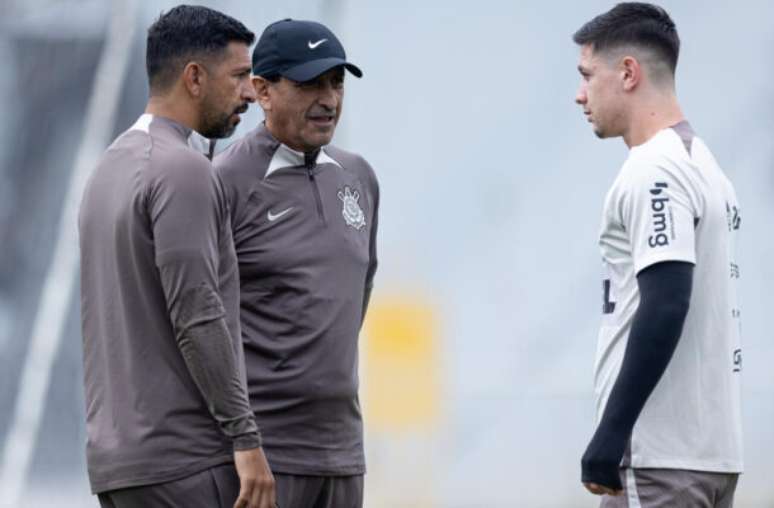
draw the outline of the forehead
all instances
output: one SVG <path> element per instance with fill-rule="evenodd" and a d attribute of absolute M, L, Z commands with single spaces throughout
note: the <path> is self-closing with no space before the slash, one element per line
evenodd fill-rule
<path fill-rule="evenodd" d="M 595 66 L 598 62 L 599 58 L 595 53 L 591 44 L 586 44 L 580 47 L 579 66 L 586 68 L 590 68 Z"/>
<path fill-rule="evenodd" d="M 218 59 L 219 63 L 226 64 L 230 66 L 244 66 L 251 67 L 251 60 L 248 45 L 242 42 L 233 41 L 229 43 L 227 47 L 222 51 Z"/>
<path fill-rule="evenodd" d="M 332 69 L 321 75 L 321 77 L 335 78 L 342 77 L 345 75 L 345 70 L 343 66 L 339 66 Z"/>

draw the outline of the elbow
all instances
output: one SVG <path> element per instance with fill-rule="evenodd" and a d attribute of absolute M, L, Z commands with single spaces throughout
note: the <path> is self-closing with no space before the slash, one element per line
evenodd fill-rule
<path fill-rule="evenodd" d="M 179 303 L 171 314 L 172 321 L 178 345 L 190 329 L 199 326 L 221 319 L 225 317 L 225 310 L 219 295 L 208 285 L 203 283 L 184 292 L 180 299 Z"/>
<path fill-rule="evenodd" d="M 682 333 L 683 326 L 690 308 L 690 298 L 668 298 L 656 302 L 650 307 L 651 311 L 646 313 L 648 319 L 658 332 L 655 336 L 669 342 L 676 342 Z"/>
<path fill-rule="evenodd" d="M 687 298 L 677 298 L 661 302 L 661 303 L 656 306 L 657 311 L 658 321 L 666 323 L 679 323 L 681 327 L 690 309 L 690 300 Z"/>
<path fill-rule="evenodd" d="M 687 315 L 690 309 L 690 303 L 691 297 L 690 292 L 682 292 L 679 294 L 675 295 L 667 300 L 665 307 L 667 312 L 673 317 L 680 320 L 682 322 Z"/>

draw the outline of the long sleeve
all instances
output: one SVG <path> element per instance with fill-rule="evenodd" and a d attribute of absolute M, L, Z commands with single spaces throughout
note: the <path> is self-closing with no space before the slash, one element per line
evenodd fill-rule
<path fill-rule="evenodd" d="M 612 390 L 600 422 L 582 460 L 582 481 L 595 483 L 617 489 L 622 488 L 618 472 L 623 455 L 635 424 L 647 400 L 668 366 L 679 340 L 688 310 L 692 287 L 693 265 L 685 262 L 669 261 L 654 264 L 638 273 L 640 303 L 635 313 L 621 369 Z"/>
<path fill-rule="evenodd" d="M 177 343 L 191 375 L 223 433 L 234 441 L 235 449 L 245 449 L 260 446 L 260 436 L 249 404 L 246 387 L 240 376 L 234 343 L 227 326 L 222 302 L 218 290 L 218 267 L 219 263 L 218 234 L 224 218 L 216 193 L 215 182 L 208 163 L 202 158 L 191 156 L 188 164 L 173 164 L 160 175 L 148 194 L 147 205 L 152 225 L 156 261 Z"/>

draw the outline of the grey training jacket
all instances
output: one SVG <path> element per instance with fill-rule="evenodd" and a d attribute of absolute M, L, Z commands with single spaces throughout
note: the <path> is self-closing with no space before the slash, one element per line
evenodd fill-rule
<path fill-rule="evenodd" d="M 358 397 L 358 337 L 376 269 L 376 239 L 379 190 L 373 170 L 362 157 L 328 145 L 312 156 L 296 152 L 274 139 L 263 124 L 216 156 L 214 164 L 229 203 L 241 285 L 241 319 L 249 394 L 267 457 L 274 472 L 314 475 L 348 475 L 365 473 L 361 412 Z"/>

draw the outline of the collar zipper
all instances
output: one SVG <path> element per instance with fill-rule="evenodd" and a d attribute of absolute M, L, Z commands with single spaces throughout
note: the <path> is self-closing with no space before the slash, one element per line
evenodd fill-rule
<path fill-rule="evenodd" d="M 314 170 L 316 166 L 316 159 L 319 152 L 317 152 L 304 154 L 305 161 L 305 165 L 310 183 L 312 187 L 315 198 L 318 217 L 324 224 L 326 222 L 323 210 L 321 197 L 314 173 Z"/>

